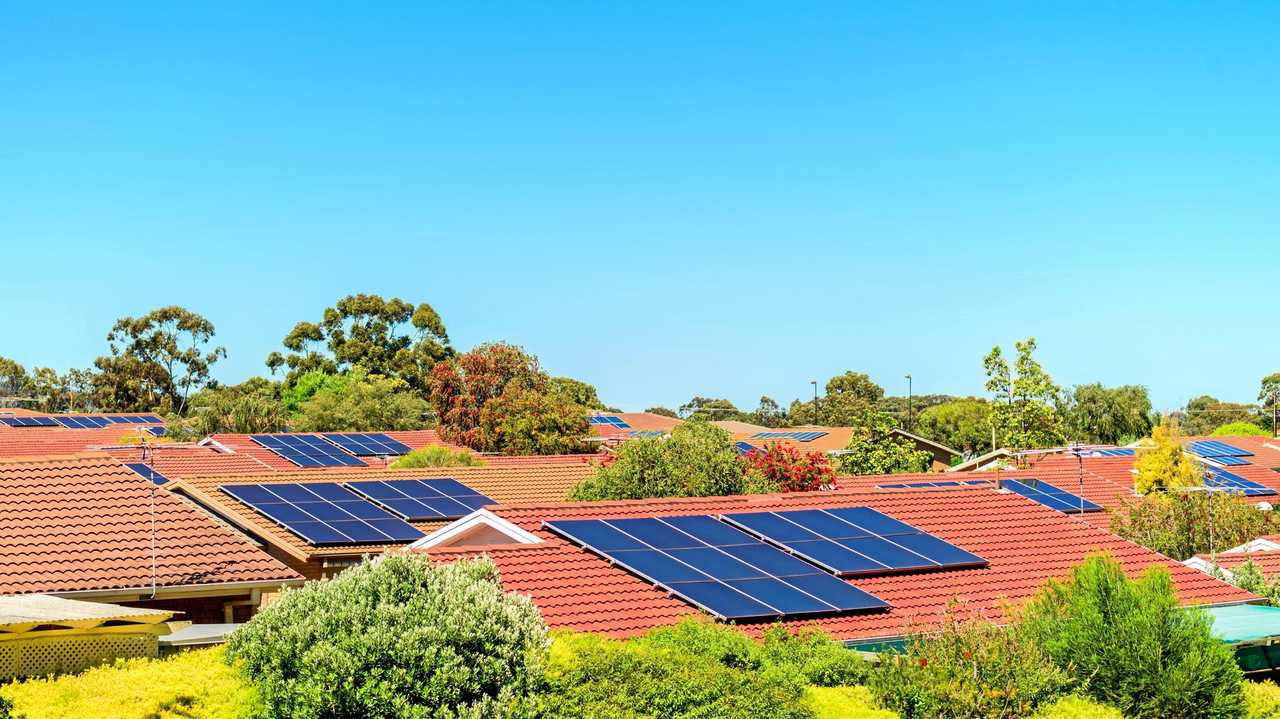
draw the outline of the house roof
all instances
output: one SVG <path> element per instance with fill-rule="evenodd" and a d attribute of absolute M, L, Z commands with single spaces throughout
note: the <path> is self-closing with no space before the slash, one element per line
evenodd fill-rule
<path fill-rule="evenodd" d="M 61 427 L 8 428 L 0 424 L 0 457 L 0 458 L 48 456 L 69 454 L 106 447 L 126 444 L 128 439 L 138 437 L 138 425 L 113 424 L 102 428 L 82 429 L 72 429 Z"/>
<path fill-rule="evenodd" d="M 269 468 L 284 471 L 329 471 L 329 468 L 317 468 L 310 470 L 304 470 L 276 453 L 256 443 L 249 434 L 214 434 L 205 439 L 203 443 L 223 448 L 234 453 L 246 455 L 255 459 Z M 435 430 L 412 430 L 410 431 L 388 431 L 383 433 L 415 450 L 428 446 L 444 446 L 452 449 L 470 451 L 463 447 L 443 440 Z M 379 457 L 356 458 L 368 467 L 383 467 L 395 458 L 384 459 Z"/>
<path fill-rule="evenodd" d="M 600 411 L 592 414 L 618 417 L 630 426 L 625 429 L 606 424 L 593 424 L 589 426 L 594 435 L 610 441 L 620 441 L 629 438 L 632 432 L 651 432 L 656 431 L 669 432 L 684 421 L 679 419 L 645 412 L 606 412 Z"/>
<path fill-rule="evenodd" d="M 571 488 L 595 472 L 594 465 L 582 461 L 578 455 L 571 455 L 566 461 L 558 463 L 497 464 L 467 467 L 429 468 L 398 470 L 378 469 L 328 470 L 318 474 L 313 470 L 262 473 L 255 475 L 226 475 L 190 476 L 172 481 L 165 487 L 183 494 L 266 542 L 303 561 L 314 558 L 377 554 L 405 544 L 314 546 L 219 489 L 223 485 L 301 482 L 340 482 L 352 480 L 454 478 L 500 503 L 561 501 L 566 498 Z M 445 520 L 412 523 L 422 532 L 428 533 L 450 524 Z"/>
<path fill-rule="evenodd" d="M 747 429 L 733 432 L 735 441 L 741 441 L 760 447 L 775 443 L 790 445 L 802 451 L 837 452 L 848 447 L 855 431 L 854 427 L 837 427 L 813 425 L 779 428 L 755 427 L 749 424 Z M 939 452 L 958 457 L 961 453 L 942 444 L 896 428 L 893 433 L 915 442 L 926 445 Z M 788 438 L 756 438 L 756 435 L 765 432 L 807 432 L 825 432 L 823 436 L 807 441 L 798 441 Z M 723 425 L 728 423 L 717 423 Z"/>
<path fill-rule="evenodd" d="M 1195 556 L 1202 561 L 1204 566 L 1208 566 L 1214 563 L 1227 570 L 1233 570 L 1250 561 L 1256 564 L 1265 576 L 1270 579 L 1280 576 L 1280 550 L 1272 550 L 1242 553 L 1219 553 L 1212 559 L 1209 554 L 1199 554 Z"/>
<path fill-rule="evenodd" d="M 0 460 L 0 536 L 5 537 L 5 551 L 0 554 L 0 594 L 51 593 L 137 589 L 149 589 L 152 583 L 152 531 L 155 527 L 155 585 L 165 588 L 216 584 L 301 580 L 299 575 L 237 534 L 123 466 L 119 461 L 100 452 L 27 460 Z"/>
<path fill-rule="evenodd" d="M 222 452 L 211 446 L 190 444 L 172 444 L 158 443 L 153 445 L 109 447 L 102 451 L 123 462 L 146 464 L 169 479 L 191 476 L 218 474 L 259 474 L 274 470 L 249 454 Z"/>
<path fill-rule="evenodd" d="M 544 520 L 583 518 L 617 518 L 829 507 L 870 506 L 988 559 L 989 567 L 855 579 L 850 583 L 891 603 L 892 610 L 782 621 L 790 627 L 817 627 L 843 641 L 866 641 L 899 637 L 916 627 L 937 624 L 953 597 L 997 619 L 1001 600 L 1020 602 L 1034 594 L 1049 577 L 1061 577 L 1093 551 L 1109 551 L 1132 576 L 1154 563 L 1167 567 L 1184 602 L 1200 604 L 1220 604 L 1258 600 L 1255 596 L 1076 519 L 1034 503 L 1018 495 L 981 488 L 903 492 L 841 491 L 754 496 L 585 503 L 531 504 L 490 508 L 495 514 L 544 539 L 544 544 L 425 550 L 440 562 L 485 553 L 497 564 L 505 589 L 529 595 L 549 625 L 628 637 L 700 612 L 685 602 L 543 528 Z M 749 633 L 760 634 L 773 621 L 749 621 L 739 623 Z"/>

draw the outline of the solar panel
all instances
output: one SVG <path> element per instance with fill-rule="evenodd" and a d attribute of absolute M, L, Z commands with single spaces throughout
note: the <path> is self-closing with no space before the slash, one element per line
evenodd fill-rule
<path fill-rule="evenodd" d="M 740 455 L 744 456 L 754 451 L 760 451 L 758 448 L 744 441 L 739 441 L 735 443 L 735 450 Z"/>
<path fill-rule="evenodd" d="M 822 431 L 768 431 L 766 432 L 759 432 L 751 436 L 752 439 L 791 439 L 801 442 L 808 442 L 826 435 L 829 433 Z"/>
<path fill-rule="evenodd" d="M 60 424 L 51 417 L 8 417 L 6 418 L 0 418 L 0 422 L 12 427 L 56 427 Z"/>
<path fill-rule="evenodd" d="M 405 542 L 421 538 L 424 534 L 405 521 L 334 483 L 278 483 L 274 484 L 222 485 L 221 490 L 316 546 L 343 544 Z"/>
<path fill-rule="evenodd" d="M 91 415 L 60 415 L 52 418 L 58 423 L 68 428 L 101 428 L 106 426 L 111 423 L 106 417 Z"/>
<path fill-rule="evenodd" d="M 1124 448 L 1102 448 L 1087 451 L 1083 456 L 1092 457 L 1122 457 L 1135 455 L 1135 450 Z"/>
<path fill-rule="evenodd" d="M 170 479 L 144 463 L 126 463 L 126 466 L 137 474 L 146 479 L 150 480 L 153 484 L 160 485 L 166 484 Z"/>
<path fill-rule="evenodd" d="M 165 436 L 167 432 L 167 428 L 163 426 L 154 426 L 143 428 L 143 430 L 153 436 L 160 437 Z"/>
<path fill-rule="evenodd" d="M 384 433 L 332 433 L 321 435 L 328 441 L 356 456 L 397 456 L 407 454 L 412 450 L 406 445 L 391 438 Z"/>
<path fill-rule="evenodd" d="M 1211 467 L 1207 471 L 1204 481 L 1206 487 L 1217 489 L 1246 496 L 1267 496 L 1276 495 L 1277 491 L 1258 483 L 1227 471 Z"/>
<path fill-rule="evenodd" d="M 253 441 L 294 464 L 301 467 L 360 466 L 365 466 L 364 462 L 340 450 L 332 444 L 314 435 L 304 434 L 280 434 L 276 435 L 250 435 Z"/>
<path fill-rule="evenodd" d="M 605 520 L 562 520 L 543 522 L 546 528 L 600 555 L 721 619 L 752 619 L 834 613 L 888 608 L 888 603 L 707 515 Z"/>
<path fill-rule="evenodd" d="M 407 520 L 418 521 L 441 519 L 455 519 L 466 516 L 481 507 L 497 503 L 487 496 L 451 478 L 427 479 L 403 479 L 347 482 L 345 486 Z"/>
<path fill-rule="evenodd" d="M 964 486 L 973 486 L 990 485 L 990 480 L 975 480 L 953 481 L 924 481 L 875 485 L 880 489 L 928 488 Z"/>
<path fill-rule="evenodd" d="M 921 530 L 868 507 L 842 508 L 723 514 L 723 519 L 818 565 L 839 576 L 871 575 L 923 570 L 987 566 L 986 560 Z"/>
<path fill-rule="evenodd" d="M 634 430 L 629 433 L 629 437 L 634 438 L 656 438 L 666 435 L 666 431 L 656 430 Z"/>
<path fill-rule="evenodd" d="M 1060 489 L 1046 482 L 1036 479 L 1004 479 L 1001 486 L 1006 489 L 1061 512 L 1068 513 L 1096 512 L 1102 510 L 1101 506 L 1072 493 Z"/>
<path fill-rule="evenodd" d="M 1251 463 L 1238 457 L 1232 456 L 1216 456 L 1209 458 L 1205 458 L 1223 465 L 1228 466 L 1247 466 Z"/>
<path fill-rule="evenodd" d="M 1238 448 L 1224 442 L 1213 440 L 1203 440 L 1190 443 L 1188 448 L 1191 452 L 1203 457 L 1216 459 L 1220 457 L 1236 457 L 1253 456 L 1252 452 Z"/>

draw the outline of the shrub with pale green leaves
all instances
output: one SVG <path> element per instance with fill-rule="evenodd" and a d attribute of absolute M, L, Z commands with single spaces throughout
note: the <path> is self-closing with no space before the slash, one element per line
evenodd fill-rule
<path fill-rule="evenodd" d="M 429 445 L 414 450 L 398 459 L 389 466 L 390 469 L 403 469 L 445 467 L 472 466 L 482 465 L 483 461 L 470 451 L 466 449 L 454 449 L 441 445 Z"/>
<path fill-rule="evenodd" d="M 1246 719 L 1280 719 L 1280 688 L 1273 681 L 1254 682 L 1246 681 L 1243 686 L 1245 698 L 1246 714 Z"/>
<path fill-rule="evenodd" d="M 1097 702 L 1091 699 L 1072 695 L 1065 697 L 1051 704 L 1044 706 L 1033 715 L 1030 719 L 1124 719 L 1124 715 L 1117 709 Z"/>
<path fill-rule="evenodd" d="M 290 590 L 231 637 L 228 654 L 258 687 L 269 717 L 299 719 L 420 719 L 485 718 L 509 716 L 538 683 L 547 647 L 547 629 L 529 598 L 502 592 L 495 566 L 487 558 L 460 561 L 434 568 L 425 556 L 392 555 L 365 562 L 330 579 Z"/>
<path fill-rule="evenodd" d="M 893 711 L 879 708 L 869 690 L 861 686 L 835 686 L 831 687 L 810 687 L 807 693 L 809 704 L 814 713 L 816 719 L 899 719 L 899 715 Z"/>

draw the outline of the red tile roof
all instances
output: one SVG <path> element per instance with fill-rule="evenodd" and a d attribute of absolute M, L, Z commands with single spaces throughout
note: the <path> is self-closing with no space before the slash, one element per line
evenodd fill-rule
<path fill-rule="evenodd" d="M 299 575 L 194 507 L 149 483 L 106 454 L 84 454 L 71 457 L 0 461 L 0 536 L 4 536 L 4 550 L 0 555 L 0 594 L 41 592 L 50 593 L 150 588 L 152 580 L 152 503 L 154 499 L 156 585 L 162 587 L 300 580 Z"/>
<path fill-rule="evenodd" d="M 64 455 L 121 444 L 130 437 L 137 438 L 139 430 L 137 426 L 117 424 L 95 429 L 73 429 L 58 427 L 0 428 L 0 457 L 26 457 Z"/>
<path fill-rule="evenodd" d="M 122 462 L 143 463 L 170 479 L 202 475 L 259 474 L 273 470 L 254 457 L 247 454 L 221 452 L 212 447 L 189 444 L 168 444 L 160 443 L 145 447 L 134 446 L 107 448 L 103 451 Z"/>
<path fill-rule="evenodd" d="M 1247 553 L 1220 553 L 1216 555 L 1216 564 L 1225 569 L 1232 570 L 1249 561 L 1253 561 L 1268 579 L 1272 579 L 1280 575 L 1280 550 L 1272 550 Z M 1206 562 L 1212 561 L 1208 554 L 1202 554 L 1196 556 Z"/>
<path fill-rule="evenodd" d="M 286 471 L 296 471 L 301 469 L 295 464 L 253 441 L 248 434 L 214 434 L 207 439 L 235 453 L 250 456 L 269 468 Z M 444 446 L 453 449 L 466 449 L 458 445 L 447 442 L 434 430 L 413 430 L 411 431 L 390 431 L 384 433 L 413 449 L 434 445 Z M 378 457 L 357 458 L 369 467 L 383 467 L 388 463 Z M 324 467 L 312 471 L 327 471 Z"/>
<path fill-rule="evenodd" d="M 978 554 L 990 561 L 990 567 L 857 579 L 851 583 L 893 604 L 890 611 L 784 621 L 790 627 L 818 627 L 840 640 L 868 640 L 901 636 L 913 626 L 938 622 L 950 599 L 961 598 L 977 609 L 997 616 L 1001 599 L 1019 602 L 1031 596 L 1049 577 L 1061 577 L 1093 551 L 1108 551 L 1134 576 L 1153 563 L 1167 567 L 1184 602 L 1216 604 L 1258 600 L 1253 595 L 1085 523 L 1012 494 L 980 489 L 881 492 L 847 491 L 713 498 L 521 505 L 493 508 L 496 513 L 546 540 L 546 544 L 488 548 L 507 589 L 530 595 L 549 625 L 627 637 L 699 612 L 692 606 L 542 528 L 543 520 L 578 518 L 615 518 L 813 507 L 870 506 Z M 476 554 L 476 550 L 432 549 L 429 554 L 443 561 Z M 742 622 L 749 633 L 759 634 L 771 622 Z"/>

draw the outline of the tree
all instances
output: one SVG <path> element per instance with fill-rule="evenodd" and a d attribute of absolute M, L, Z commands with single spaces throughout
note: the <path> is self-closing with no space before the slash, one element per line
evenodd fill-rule
<path fill-rule="evenodd" d="M 1183 410 L 1176 415 L 1182 431 L 1189 436 L 1207 436 L 1216 428 L 1226 424 L 1238 422 L 1254 422 L 1257 418 L 1255 407 L 1246 404 L 1223 402 L 1209 395 L 1202 395 L 1188 401 Z"/>
<path fill-rule="evenodd" d="M 1261 436 L 1266 437 L 1271 435 L 1270 431 L 1256 424 L 1249 422 L 1233 422 L 1214 429 L 1209 436 Z"/>
<path fill-rule="evenodd" d="M 567 403 L 579 405 L 587 409 L 604 411 L 609 409 L 599 398 L 595 387 L 591 384 L 567 377 L 551 377 L 549 381 L 549 391 Z"/>
<path fill-rule="evenodd" d="M 1181 606 L 1167 568 L 1154 564 L 1137 580 L 1128 579 L 1119 563 L 1109 556 L 1095 554 L 1074 570 L 1068 582 L 1053 580 L 1025 607 L 1022 626 L 1057 666 L 1070 673 L 1073 690 L 1120 709 L 1124 716 L 1145 719 L 1182 719 L 1243 716 L 1242 672 L 1236 663 L 1233 649 L 1213 635 L 1211 618 L 1199 608 Z"/>
<path fill-rule="evenodd" d="M 0 356 L 0 406 L 4 406 L 14 398 L 25 398 L 31 391 L 31 380 L 24 366 L 14 360 Z"/>
<path fill-rule="evenodd" d="M 1270 428 L 1273 436 L 1277 434 L 1278 429 L 1272 420 L 1279 414 L 1276 405 L 1280 398 L 1280 371 L 1266 376 L 1261 381 L 1258 399 L 1261 404 L 1261 411 L 1265 425 Z"/>
<path fill-rule="evenodd" d="M 648 413 L 673 418 L 678 418 L 678 413 L 674 410 L 661 406 L 656 406 L 646 409 L 645 412 Z"/>
<path fill-rule="evenodd" d="M 278 396 L 278 388 L 276 384 L 262 378 L 253 378 L 239 385 L 204 390 L 191 397 L 192 418 L 191 430 L 201 436 L 222 433 L 239 433 L 252 434 L 284 431 L 287 427 L 288 416 Z"/>
<path fill-rule="evenodd" d="M 916 416 L 915 433 L 967 454 L 976 454 L 984 450 L 994 449 L 991 445 L 992 408 L 989 402 L 975 397 L 955 400 L 927 408 Z"/>
<path fill-rule="evenodd" d="M 767 396 L 761 396 L 757 408 L 747 415 L 745 419 L 749 423 L 773 428 L 786 426 L 788 421 L 787 413 L 776 401 Z"/>
<path fill-rule="evenodd" d="M 86 412 L 95 409 L 96 376 L 90 369 L 72 369 L 61 375 L 51 368 L 36 367 L 31 378 L 31 391 L 37 399 L 35 410 L 52 413 L 65 412 Z"/>
<path fill-rule="evenodd" d="M 894 424 L 892 417 L 868 407 L 853 425 L 854 431 L 845 452 L 838 459 L 840 474 L 865 475 L 922 472 L 928 469 L 931 458 L 930 453 L 918 449 L 910 439 L 893 434 Z"/>
<path fill-rule="evenodd" d="M 514 455 L 539 455 L 581 453 L 591 451 L 585 440 L 590 432 L 586 409 L 582 405 L 566 401 L 563 397 L 532 389 L 509 389 L 483 407 L 480 414 L 479 437 L 479 449 Z"/>
<path fill-rule="evenodd" d="M 443 445 L 429 445 L 414 450 L 398 459 L 390 465 L 388 469 L 408 469 L 436 467 L 478 466 L 484 464 L 478 457 L 468 450 L 462 449 L 455 450 Z"/>
<path fill-rule="evenodd" d="M 793 400 L 788 412 L 789 423 L 794 426 L 803 425 L 834 426 L 845 427 L 860 421 L 868 409 L 874 409 L 884 397 L 884 390 L 865 374 L 847 370 L 844 374 L 829 379 L 825 386 L 825 396 L 819 400 L 816 413 L 813 400 Z"/>
<path fill-rule="evenodd" d="M 1110 514 L 1110 529 L 1112 533 L 1182 562 L 1195 555 L 1233 547 L 1273 531 L 1270 527 L 1269 514 L 1248 503 L 1238 501 L 1224 494 L 1201 492 L 1186 493 L 1155 493 L 1140 497 L 1127 499 Z"/>
<path fill-rule="evenodd" d="M 429 409 L 427 402 L 410 390 L 406 381 L 367 373 L 361 366 L 340 377 L 341 382 L 324 388 L 302 403 L 299 413 L 290 420 L 296 431 L 311 432 L 367 431 L 382 430 L 409 430 L 422 428 Z"/>
<path fill-rule="evenodd" d="M 689 420 L 703 420 L 707 421 L 726 420 L 742 420 L 743 414 L 730 400 L 697 396 L 680 406 L 678 413 L 680 417 Z"/>
<path fill-rule="evenodd" d="M 744 460 L 736 453 L 730 433 L 704 420 L 692 420 L 675 427 L 668 438 L 633 439 L 622 444 L 614 458 L 598 467 L 595 475 L 578 484 L 571 492 L 570 500 L 636 499 L 658 497 L 688 497 L 744 494 L 747 490 Z"/>
<path fill-rule="evenodd" d="M 1152 432 L 1153 447 L 1138 450 L 1134 466 L 1136 473 L 1134 481 L 1136 491 L 1140 494 L 1147 494 L 1154 491 L 1177 490 L 1203 485 L 1203 474 L 1200 466 L 1183 451 L 1178 428 L 1174 422 L 1164 420 Z"/>
<path fill-rule="evenodd" d="M 1113 444 L 1124 444 L 1149 435 L 1153 425 L 1151 404 L 1146 387 L 1138 385 L 1126 385 L 1107 389 L 1100 382 L 1075 386 L 1066 401 L 1066 418 L 1068 430 L 1073 439 L 1090 443 Z"/>
<path fill-rule="evenodd" d="M 465 559 L 435 567 L 425 555 L 386 555 L 344 571 L 333 578 L 289 590 L 236 631 L 228 642 L 228 659 L 239 664 L 261 692 L 263 715 L 272 719 L 301 718 L 377 717 L 383 719 L 424 719 L 428 717 L 463 717 L 487 719 L 510 716 L 510 710 L 530 696 L 539 680 L 549 641 L 546 627 L 529 597 L 503 592 L 495 566 L 488 558 Z"/>
<path fill-rule="evenodd" d="M 878 409 L 894 417 L 899 426 L 906 427 L 908 415 L 913 416 L 917 424 L 919 416 L 927 409 L 957 400 L 962 398 L 944 394 L 924 394 L 926 395 L 900 396 L 885 396 L 877 403 Z M 918 425 L 913 425 L 912 431 L 917 433 Z"/>
<path fill-rule="evenodd" d="M 415 305 L 398 298 L 385 299 L 378 295 L 354 294 L 340 299 L 333 307 L 325 309 L 320 323 L 299 322 L 282 341 L 288 354 L 273 352 L 267 357 L 267 364 L 273 373 L 287 365 L 289 383 L 311 370 L 338 375 L 359 366 L 371 374 L 401 380 L 413 391 L 425 397 L 431 371 L 437 363 L 453 355 L 453 351 L 442 319 L 428 303 Z"/>
<path fill-rule="evenodd" d="M 225 348 L 208 346 L 215 333 L 214 325 L 202 316 L 178 306 L 167 306 L 137 318 L 125 317 L 118 320 L 107 336 L 110 355 L 97 358 L 94 364 L 98 372 L 95 380 L 96 404 L 105 411 L 151 411 L 185 413 L 189 395 L 209 383 L 212 366 L 227 354 Z"/>
<path fill-rule="evenodd" d="M 1015 343 L 1018 356 L 1012 371 L 998 346 L 993 348 L 983 361 L 987 378 L 986 389 L 993 394 L 995 400 L 993 417 L 999 442 L 1014 449 L 1022 449 L 1057 446 L 1063 443 L 1065 439 L 1062 417 L 1052 403 L 1058 399 L 1059 388 L 1033 355 L 1037 347 L 1034 337 Z"/>

